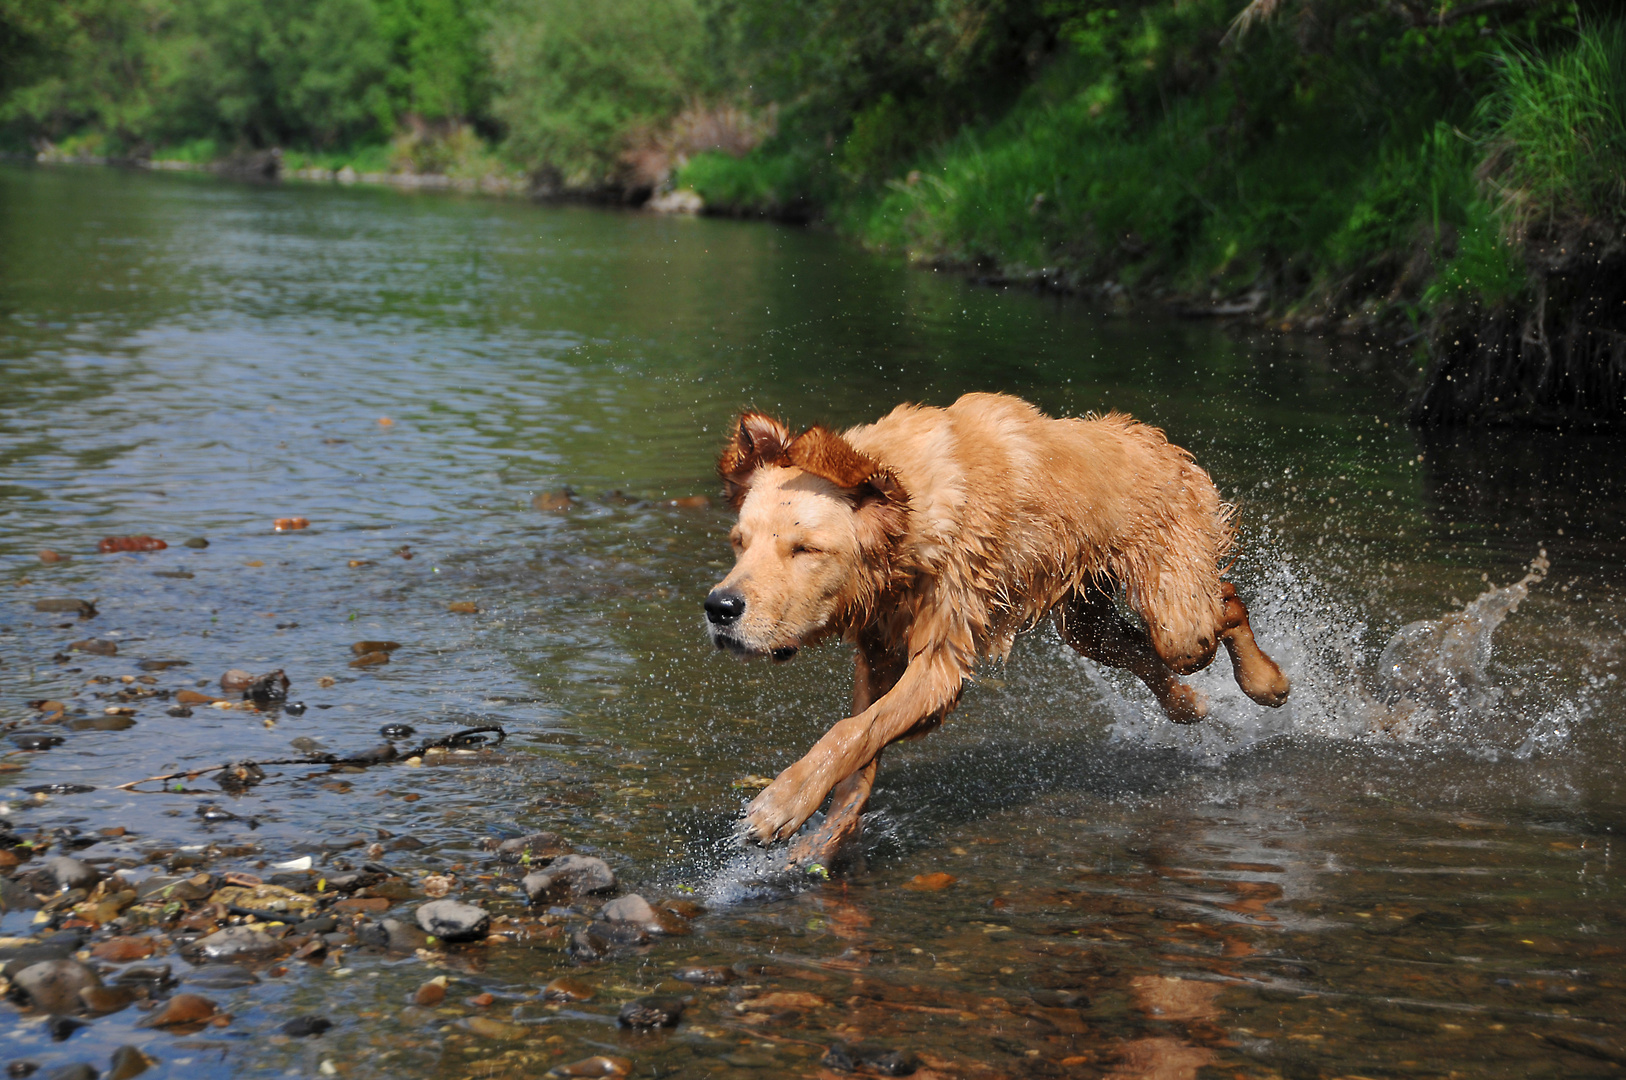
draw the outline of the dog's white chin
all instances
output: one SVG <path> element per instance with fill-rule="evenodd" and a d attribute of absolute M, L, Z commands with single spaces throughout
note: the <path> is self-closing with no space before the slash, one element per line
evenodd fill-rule
<path fill-rule="evenodd" d="M 707 629 L 708 637 L 719 650 L 725 651 L 739 659 L 744 660 L 766 657 L 777 663 L 785 662 L 794 657 L 799 650 L 799 645 L 789 645 L 774 647 L 762 647 L 749 644 L 730 634 L 727 630 L 708 625 Z"/>

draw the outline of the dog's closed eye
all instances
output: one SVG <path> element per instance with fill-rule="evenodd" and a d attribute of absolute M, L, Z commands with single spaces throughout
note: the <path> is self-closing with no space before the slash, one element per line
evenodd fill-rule
<path fill-rule="evenodd" d="M 791 555 L 822 554 L 822 550 L 810 546 L 802 543 L 793 544 Z"/>

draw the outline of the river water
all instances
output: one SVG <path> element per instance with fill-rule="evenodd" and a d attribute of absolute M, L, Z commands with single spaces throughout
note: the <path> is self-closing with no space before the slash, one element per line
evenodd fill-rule
<path fill-rule="evenodd" d="M 12 750 L 32 732 L 64 742 L 0 760 L 4 829 L 136 880 L 170 866 L 268 876 L 306 854 L 317 876 L 374 861 L 408 884 L 391 913 L 409 919 L 431 875 L 499 917 L 499 935 L 479 944 L 401 953 L 336 939 L 324 958 L 260 962 L 256 985 L 207 991 L 232 1021 L 198 1031 L 149 1028 L 131 1007 L 54 1042 L 40 1012 L 0 1005 L 0 1059 L 105 1066 L 115 1046 L 141 1046 L 158 1076 L 528 1077 L 597 1054 L 629 1059 L 638 1077 L 816 1076 L 830 1044 L 867 1042 L 913 1055 L 921 1077 L 1615 1076 L 1626 1059 L 1626 918 L 1612 845 L 1626 818 L 1620 659 L 1626 504 L 1612 436 L 1545 433 L 1421 436 L 1404 425 L 1405 381 L 1396 360 L 1354 342 L 1281 338 L 982 287 L 863 252 L 829 235 L 774 226 L 325 186 L 240 186 L 198 177 L 6 167 L 0 176 L 0 713 Z M 1233 575 L 1296 693 L 1280 712 L 1254 707 L 1231 685 L 1225 657 L 1195 680 L 1216 702 L 1204 725 L 1170 726 L 1137 688 L 1072 656 L 1048 629 L 1023 638 L 1009 664 L 989 666 L 941 731 L 887 752 L 859 864 L 835 880 L 788 882 L 733 834 L 742 802 L 845 712 L 851 657 L 834 645 L 772 669 L 713 654 L 700 635 L 700 600 L 728 563 L 726 512 L 671 501 L 712 494 L 719 435 L 747 404 L 800 423 L 864 423 L 907 399 L 943 404 L 966 390 L 1011 391 L 1058 415 L 1119 408 L 1166 429 L 1241 507 L 1245 548 Z M 488 843 L 542 830 L 612 865 L 626 891 L 702 905 L 685 933 L 584 963 L 565 949 L 597 903 L 531 909 Z M 185 768 L 370 749 L 387 723 L 413 726 L 400 749 L 468 726 L 502 725 L 501 745 L 362 768 L 280 765 L 237 794 L 202 776 L 133 793 L 116 785 Z M 184 718 L 144 690 L 213 692 L 226 669 L 285 670 L 304 713 L 196 707 Z M 621 1003 L 654 992 L 688 998 L 681 1024 L 649 1034 L 617 1028 Z M 2 916 L 0 952 L 64 926 L 17 909 Z M 139 533 L 167 540 L 163 552 L 96 554 L 98 539 Z M 538 991 L 561 974 L 593 986 L 592 999 L 559 1005 Z M 400 642 L 386 665 L 350 667 L 360 640 Z M 318 1038 L 280 1034 L 287 1019 L 315 1013 L 335 1024 Z M 95 617 L 35 611 L 34 600 L 94 599 Z M 674 980 L 697 964 L 731 969 L 724 987 Z M 415 988 L 447 978 L 444 1003 L 408 1007 Z M 1509 589 L 1545 551 L 1546 579 Z M 117 643 L 115 656 L 68 649 L 88 639 Z"/>

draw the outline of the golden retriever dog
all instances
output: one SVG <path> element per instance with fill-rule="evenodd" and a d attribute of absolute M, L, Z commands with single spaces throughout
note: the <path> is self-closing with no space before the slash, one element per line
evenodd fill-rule
<path fill-rule="evenodd" d="M 1086 658 L 1129 670 L 1149 687 L 1172 721 L 1191 724 L 1207 715 L 1207 699 L 1179 679 L 1208 665 L 1223 642 L 1239 685 L 1255 702 L 1275 708 L 1288 698 L 1289 681 L 1255 642 L 1243 602 L 1221 575 L 1235 543 L 1232 515 L 1206 472 L 1159 431 L 1120 414 L 1058 421 L 1011 395 L 968 394 L 947 408 L 902 405 L 877 422 L 838 433 L 817 425 L 797 434 L 758 411 L 742 414 L 718 462 L 727 499 L 739 518 L 730 535 L 736 565 L 705 599 L 706 630 L 718 649 L 785 662 L 805 646 L 836 636 L 857 646 L 852 711 L 756 797 L 746 810 L 746 830 L 761 843 L 790 837 L 834 794 L 825 822 L 792 853 L 793 863 L 827 862 L 857 832 L 882 749 L 898 739 L 930 731 L 953 709 L 979 657 L 1005 658 L 1016 634 L 1050 615 L 1063 639 Z"/>

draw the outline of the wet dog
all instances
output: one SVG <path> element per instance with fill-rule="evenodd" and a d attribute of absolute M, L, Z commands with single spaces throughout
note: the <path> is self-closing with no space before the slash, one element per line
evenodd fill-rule
<path fill-rule="evenodd" d="M 1064 639 L 1083 656 L 1130 671 L 1148 685 L 1172 721 L 1191 724 L 1207 715 L 1207 699 L 1179 679 L 1208 665 L 1223 642 L 1241 688 L 1257 703 L 1279 707 L 1289 694 L 1288 679 L 1254 641 L 1244 604 L 1220 574 L 1235 544 L 1232 516 L 1206 472 L 1159 431 L 1119 414 L 1057 421 L 1012 396 L 971 393 L 945 409 L 903 405 L 876 423 L 838 433 L 816 425 L 798 434 L 760 412 L 742 414 L 718 462 L 727 498 L 739 518 L 730 535 L 736 564 L 704 601 L 708 635 L 721 650 L 785 662 L 807 645 L 836 636 L 857 646 L 852 711 L 755 798 L 746 811 L 746 828 L 761 843 L 789 837 L 834 793 L 826 822 L 793 853 L 793 862 L 827 862 L 857 830 L 883 748 L 901 738 L 930 731 L 952 710 L 978 658 L 1007 656 L 1015 634 L 1050 616 Z"/>

